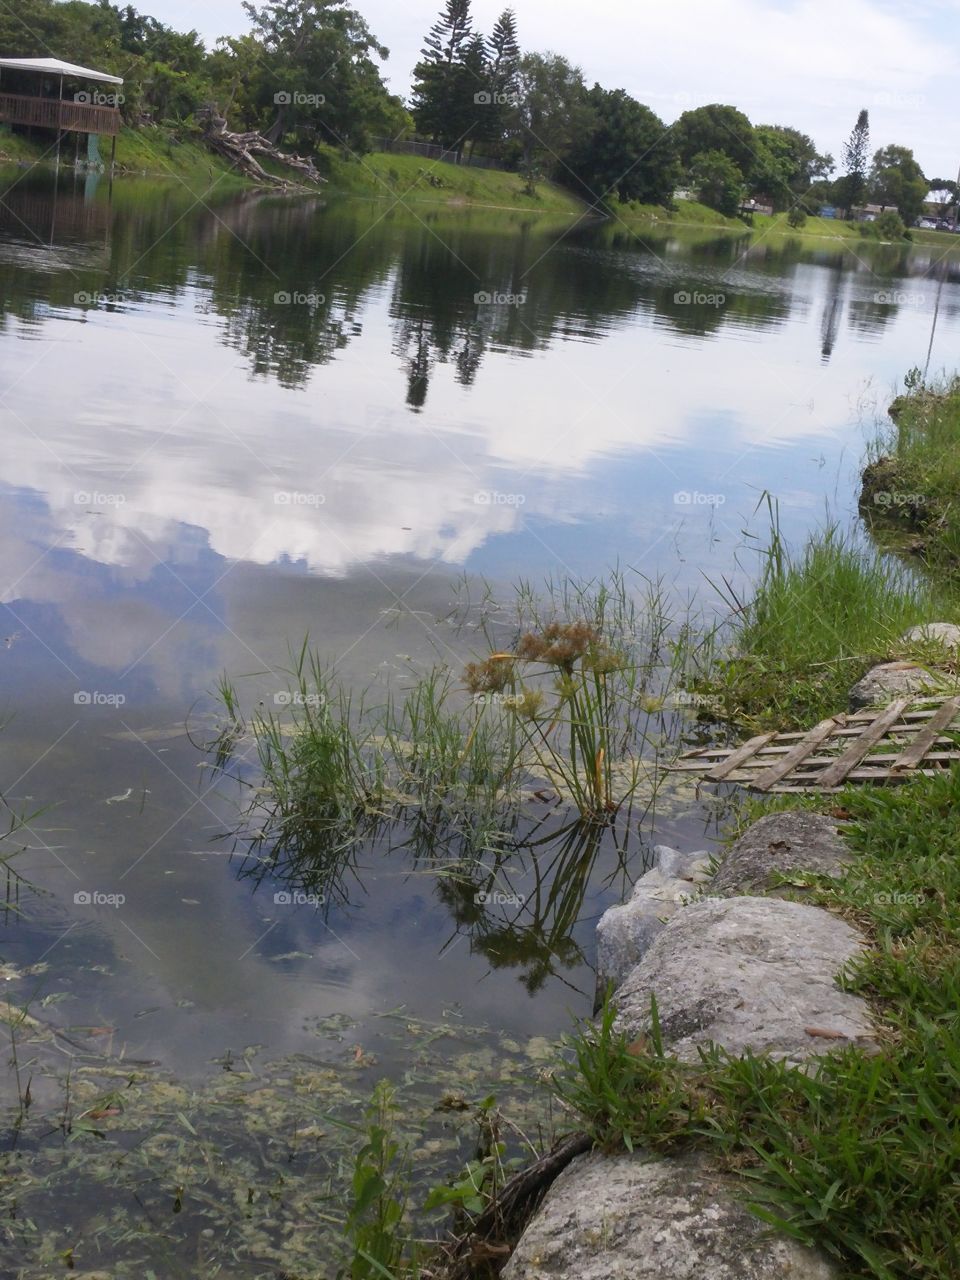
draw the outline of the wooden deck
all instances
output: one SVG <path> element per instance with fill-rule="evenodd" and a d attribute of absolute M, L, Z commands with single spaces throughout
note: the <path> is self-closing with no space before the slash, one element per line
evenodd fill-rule
<path fill-rule="evenodd" d="M 759 792 L 836 792 L 852 781 L 888 785 L 921 773 L 928 776 L 960 764 L 960 695 L 946 698 L 899 699 L 886 708 L 833 716 L 805 732 L 765 733 L 752 738 L 736 749 L 707 747 L 682 754 L 672 767 L 677 770 L 695 772 L 706 782 L 736 782 Z"/>
<path fill-rule="evenodd" d="M 66 100 L 5 93 L 0 93 L 0 121 L 8 123 L 44 128 L 61 132 L 77 132 L 116 136 L 120 127 L 120 112 L 116 106 L 97 105 Z"/>

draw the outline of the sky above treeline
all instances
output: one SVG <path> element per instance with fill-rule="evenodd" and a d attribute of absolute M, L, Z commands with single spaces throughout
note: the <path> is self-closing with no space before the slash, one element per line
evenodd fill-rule
<path fill-rule="evenodd" d="M 624 89 L 670 123 L 687 108 L 717 101 L 736 105 L 755 123 L 792 125 L 811 135 L 820 149 L 839 157 L 861 106 L 870 110 L 872 149 L 892 143 L 911 147 L 928 177 L 956 177 L 960 163 L 960 131 L 954 125 L 960 85 L 960 0 L 689 0 L 652 3 L 641 0 L 513 0 L 523 50 L 555 50 L 579 65 L 588 84 Z M 441 0 L 353 0 L 377 37 L 391 50 L 384 72 L 391 90 L 406 97 L 424 36 L 441 8 Z M 136 7 L 179 29 L 197 29 L 210 45 L 220 35 L 240 34 L 250 27 L 239 0 L 141 0 Z M 474 27 L 488 33 L 507 0 L 473 0 Z"/>

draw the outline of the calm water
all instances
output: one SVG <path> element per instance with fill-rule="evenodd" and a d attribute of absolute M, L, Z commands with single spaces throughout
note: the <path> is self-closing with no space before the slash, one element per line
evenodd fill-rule
<path fill-rule="evenodd" d="M 639 869 L 651 841 L 713 846 L 712 813 L 692 797 L 675 796 L 621 859 L 609 846 L 511 870 L 528 903 L 522 911 L 483 910 L 400 854 L 367 849 L 342 901 L 327 912 L 275 901 L 276 882 L 255 883 L 228 855 L 238 793 L 203 770 L 202 739 L 218 674 L 247 675 L 251 699 L 284 688 L 281 670 L 305 634 L 348 681 L 390 683 L 418 661 L 459 660 L 468 646 L 449 620 L 461 575 L 504 591 L 513 579 L 595 575 L 617 562 L 711 600 L 709 579 L 752 570 L 743 535 L 765 490 L 778 498 L 785 533 L 794 542 L 830 512 L 850 517 L 862 442 L 906 369 L 954 365 L 960 312 L 960 267 L 931 251 L 803 249 L 795 243 L 541 224 L 524 216 L 213 192 L 200 201 L 176 184 L 49 185 L 15 174 L 0 205 L 2 624 L 2 795 L 32 817 L 16 864 L 29 881 L 4 929 L 0 955 L 14 974 L 4 994 L 94 1056 L 155 1062 L 178 1087 L 204 1090 L 245 1054 L 324 1067 L 349 1104 L 382 1075 L 429 1088 L 451 1074 L 502 1077 L 509 1058 L 520 1079 L 550 1041 L 591 1008 L 593 921 Z M 36 1276 L 94 1220 L 97 1249 L 80 1260 L 135 1276 L 165 1257 L 158 1274 L 260 1275 L 287 1256 L 267 1230 L 237 1246 L 225 1271 L 206 1261 L 209 1204 L 172 1219 L 166 1183 L 152 1203 L 111 1174 L 109 1195 L 55 1206 L 20 1188 L 38 1233 L 6 1239 L 9 1256 Z M 164 1246 L 116 1244 L 114 1214 L 162 1233 Z M 50 1155 L 46 1175 L 74 1168 Z"/>

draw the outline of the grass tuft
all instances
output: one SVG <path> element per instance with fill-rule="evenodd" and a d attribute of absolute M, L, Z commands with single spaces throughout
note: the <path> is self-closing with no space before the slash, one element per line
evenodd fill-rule
<path fill-rule="evenodd" d="M 710 699 L 723 718 L 759 727 L 804 726 L 846 709 L 849 689 L 871 666 L 901 652 L 902 633 L 917 623 L 950 619 L 957 611 L 944 593 L 912 573 L 908 567 L 859 544 L 834 525 L 814 534 L 797 554 L 789 552 L 780 533 L 775 506 L 770 504 L 771 532 L 768 546 L 763 551 L 759 579 L 751 599 L 741 602 L 727 583 L 721 588 L 733 613 L 728 628 L 715 633 L 714 644 L 702 649 L 695 665 L 695 688 Z"/>

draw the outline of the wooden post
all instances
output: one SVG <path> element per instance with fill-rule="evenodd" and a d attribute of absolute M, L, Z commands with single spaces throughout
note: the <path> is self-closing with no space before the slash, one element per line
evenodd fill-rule
<path fill-rule="evenodd" d="M 110 173 L 112 179 L 114 172 L 117 141 L 117 134 L 115 131 L 112 137 L 111 160 Z"/>

